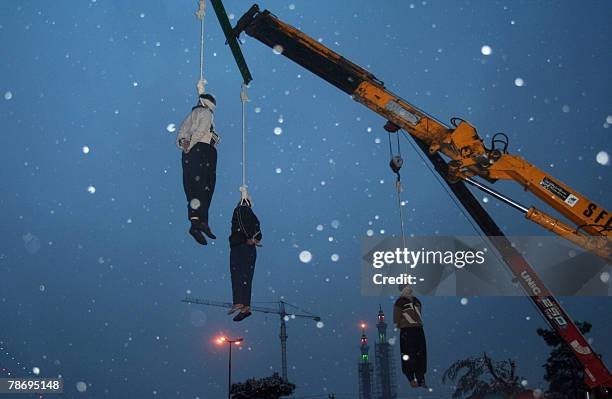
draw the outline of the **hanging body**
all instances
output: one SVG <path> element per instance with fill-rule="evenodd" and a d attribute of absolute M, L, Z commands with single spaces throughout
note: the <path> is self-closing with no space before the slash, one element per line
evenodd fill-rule
<path fill-rule="evenodd" d="M 251 301 L 252 283 L 257 255 L 257 249 L 256 249 L 263 237 L 259 220 L 251 208 L 250 204 L 239 204 L 234 210 L 232 218 L 231 234 L 229 238 L 230 250 L 230 268 L 232 284 L 233 302 L 233 306 L 243 307 L 250 313 L 250 309 L 246 309 L 250 307 Z"/>
<path fill-rule="evenodd" d="M 207 243 L 202 233 L 213 239 L 216 238 L 209 226 L 209 210 L 212 200 L 216 183 L 216 176 L 217 154 L 216 145 L 221 141 L 214 128 L 213 116 L 216 104 L 214 97 L 209 94 L 201 95 L 198 103 L 182 123 L 177 134 L 176 145 L 183 150 L 182 157 L 183 185 L 187 201 L 188 215 L 191 225 L 189 232 L 197 242 L 203 245 Z"/>
<path fill-rule="evenodd" d="M 422 304 L 415 296 L 403 293 L 395 302 L 393 315 L 395 324 L 400 330 L 400 344 L 402 371 L 413 387 L 425 385 L 425 376 L 427 369 L 427 348 L 421 313 Z"/>

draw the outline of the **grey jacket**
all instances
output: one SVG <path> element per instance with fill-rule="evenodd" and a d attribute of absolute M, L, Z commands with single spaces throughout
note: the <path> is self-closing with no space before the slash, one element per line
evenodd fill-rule
<path fill-rule="evenodd" d="M 182 149 L 181 142 L 186 139 L 190 141 L 189 151 L 199 142 L 210 143 L 214 140 L 217 145 L 221 141 L 214 129 L 213 114 L 215 106 L 210 101 L 205 101 L 206 107 L 200 105 L 194 108 L 182 123 L 179 129 L 176 140 L 176 144 L 179 149 Z"/>

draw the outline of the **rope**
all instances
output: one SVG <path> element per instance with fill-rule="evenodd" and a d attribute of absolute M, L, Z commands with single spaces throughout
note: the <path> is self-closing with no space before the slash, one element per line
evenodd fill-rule
<path fill-rule="evenodd" d="M 399 133 L 397 133 L 397 155 L 394 155 L 393 150 L 391 139 L 391 132 L 388 132 L 388 136 L 390 159 L 390 166 L 392 170 L 397 176 L 396 181 L 396 188 L 398 207 L 400 219 L 401 236 L 403 248 L 406 248 L 405 226 L 404 221 L 404 213 L 402 205 L 401 194 L 402 190 L 401 181 L 401 177 L 399 172 L 403 164 L 403 160 L 401 156 L 401 152 L 400 141 Z M 408 266 L 406 263 L 405 271 L 406 275 L 408 272 Z"/>
<path fill-rule="evenodd" d="M 401 193 L 402 189 L 401 184 L 401 179 L 399 171 L 403 162 L 401 155 L 401 151 L 399 133 L 397 136 L 397 142 L 398 154 L 396 157 L 393 153 L 393 150 L 391 140 L 391 134 L 389 131 L 388 135 L 390 158 L 390 162 L 392 166 L 395 162 L 396 168 L 392 167 L 393 172 L 397 175 L 396 182 L 396 188 L 398 204 L 399 211 L 400 217 L 400 226 L 401 230 L 402 242 L 403 246 L 406 247 L 405 234 L 405 230 L 404 215 L 401 198 Z"/>
<path fill-rule="evenodd" d="M 200 40 L 200 80 L 203 80 L 203 75 L 204 53 L 204 25 L 205 7 L 206 5 L 205 0 L 199 0 L 199 6 L 197 11 L 195 14 L 200 21 L 201 25 Z"/>
<path fill-rule="evenodd" d="M 204 68 L 204 21 L 206 4 L 205 0 L 198 0 L 198 9 L 195 14 L 200 21 L 200 78 L 197 85 L 198 95 L 204 94 L 205 90 L 205 86 L 208 82 L 204 78 L 203 72 Z"/>
<path fill-rule="evenodd" d="M 249 100 L 247 94 L 247 85 L 244 83 L 242 83 L 240 96 L 242 107 L 242 184 L 240 188 L 241 196 L 240 205 L 246 205 L 247 203 L 252 205 L 251 200 L 248 193 L 247 187 L 247 178 L 246 155 L 246 149 L 247 151 L 246 142 L 247 136 L 246 113 L 246 104 Z"/>

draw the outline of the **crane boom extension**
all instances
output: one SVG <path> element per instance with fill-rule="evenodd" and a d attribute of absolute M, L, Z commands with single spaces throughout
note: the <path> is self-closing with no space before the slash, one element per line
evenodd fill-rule
<path fill-rule="evenodd" d="M 371 73 L 346 59 L 295 28 L 281 21 L 267 10 L 261 12 L 256 4 L 238 21 L 233 33 L 238 36 L 242 31 L 272 48 L 282 48 L 282 54 L 327 81 L 397 126 L 408 131 L 462 204 L 492 243 L 545 319 L 563 339 L 584 368 L 586 385 L 592 389 L 612 389 L 612 377 L 605 365 L 552 294 L 540 279 L 531 266 L 512 245 L 498 226 L 462 181 L 476 175 L 491 181 L 499 179 L 513 179 L 542 199 L 579 226 L 572 228 L 534 208 L 528 210 L 525 217 L 605 257 L 609 256 L 609 236 L 612 219 L 607 211 L 520 158 L 496 149 L 485 148 L 475 129 L 465 121 L 454 119 L 451 128 L 388 91 L 382 82 Z M 590 239 L 603 237 L 603 242 Z M 446 162 L 440 153 L 451 159 Z M 581 234 L 580 228 L 589 235 Z"/>

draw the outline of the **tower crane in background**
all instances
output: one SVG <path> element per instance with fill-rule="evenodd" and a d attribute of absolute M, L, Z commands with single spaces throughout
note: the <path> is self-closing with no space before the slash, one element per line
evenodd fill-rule
<path fill-rule="evenodd" d="M 286 322 L 292 319 L 299 318 L 304 318 L 313 320 L 318 323 L 321 322 L 321 318 L 303 310 L 296 306 L 284 301 L 271 302 L 277 304 L 277 308 L 272 308 L 257 306 L 251 306 L 251 311 L 256 312 L 279 315 L 280 319 L 280 334 L 279 336 L 281 344 L 281 361 L 282 371 L 281 375 L 284 381 L 288 381 L 287 362 L 287 340 L 288 338 Z M 182 302 L 201 305 L 232 309 L 233 303 L 187 297 Z M 286 308 L 292 308 L 302 313 L 288 312 Z"/>

